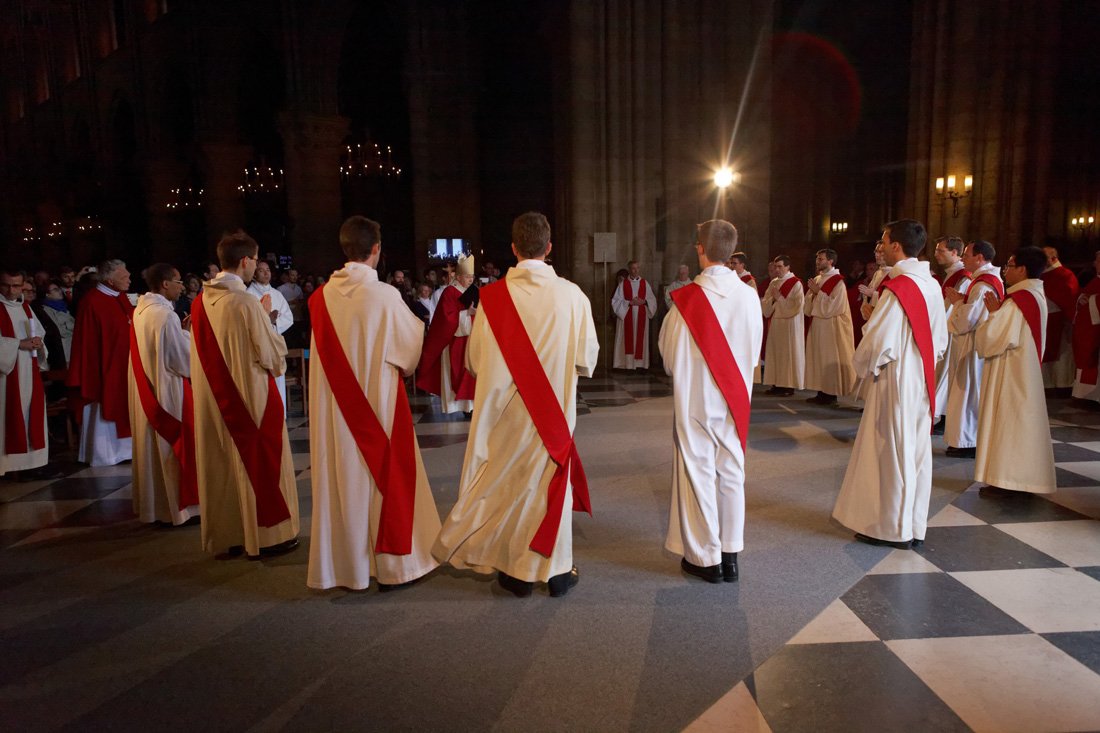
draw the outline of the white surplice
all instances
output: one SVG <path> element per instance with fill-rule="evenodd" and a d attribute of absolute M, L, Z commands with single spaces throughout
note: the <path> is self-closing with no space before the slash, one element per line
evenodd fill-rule
<path fill-rule="evenodd" d="M 262 285 L 254 280 L 247 286 L 247 291 L 260 300 L 265 295 L 270 295 L 271 310 L 278 312 L 277 319 L 272 326 L 277 334 L 283 335 L 294 323 L 293 314 L 285 297 L 278 289 L 270 285 Z M 284 407 L 284 414 L 287 410 L 287 406 L 285 374 L 281 374 L 275 379 Z"/>
<path fill-rule="evenodd" d="M 34 380 L 41 377 L 34 375 L 32 358 L 37 355 L 39 370 L 43 370 L 47 363 L 47 352 L 44 342 L 41 350 L 34 352 L 19 349 L 19 343 L 22 339 L 45 335 L 45 329 L 32 312 L 28 319 L 21 300 L 16 302 L 0 296 L 0 307 L 5 307 L 13 327 L 14 338 L 0 337 L 0 476 L 12 471 L 28 470 L 45 465 L 48 461 L 49 447 L 49 436 L 45 426 L 46 418 L 44 409 L 40 417 L 45 437 L 45 446 L 35 451 L 30 447 L 31 425 L 30 407 Z M 23 417 L 28 441 L 28 453 L 6 454 L 5 449 L 5 420 L 7 380 L 15 378 L 19 381 Z"/>
<path fill-rule="evenodd" d="M 928 388 L 922 356 L 913 336 L 913 330 L 899 299 L 890 291 L 884 290 L 854 354 L 854 368 L 866 384 L 866 403 L 833 514 L 840 523 L 858 533 L 883 540 L 899 542 L 924 539 L 932 480 L 931 423 Z M 909 258 L 894 265 L 891 278 L 908 277 L 918 285 L 928 310 L 934 360 L 941 358 L 948 339 L 940 285 L 932 278 L 928 263 Z"/>
<path fill-rule="evenodd" d="M 467 352 L 467 366 L 477 377 L 474 412 L 461 475 L 458 500 L 445 522 L 432 552 L 439 560 L 487 574 L 497 570 L 524 581 L 545 581 L 572 568 L 572 485 L 567 486 L 562 518 L 552 554 L 548 558 L 528 548 L 546 513 L 548 487 L 557 467 L 548 454 L 523 403 L 484 313 L 475 318 Z M 599 348 L 588 299 L 576 285 L 558 276 L 550 265 L 527 259 L 508 271 L 506 278 L 511 297 L 572 432 L 576 422 L 576 389 L 578 376 L 590 376 L 597 363 Z"/>
<path fill-rule="evenodd" d="M 847 291 L 842 282 L 834 288 L 831 295 L 819 290 L 816 294 L 812 292 L 806 294 L 804 309 L 805 316 L 813 318 L 806 336 L 806 349 L 804 388 L 838 396 L 848 395 L 855 390 L 856 378 L 852 364 L 854 348 L 854 336 Z M 822 284 L 840 272 L 835 267 L 814 277 L 815 282 Z"/>
<path fill-rule="evenodd" d="M 982 360 L 975 348 L 974 333 L 988 315 L 984 300 L 985 293 L 994 292 L 991 286 L 983 282 L 975 282 L 971 287 L 968 297 L 953 308 L 948 321 L 948 330 L 951 336 L 950 354 L 952 362 L 950 368 L 950 380 L 945 418 L 944 441 L 948 446 L 958 448 L 971 448 L 977 446 L 978 414 L 982 377 Z M 999 278 L 1001 269 L 987 263 L 971 274 L 975 278 L 987 273 Z"/>
<path fill-rule="evenodd" d="M 197 350 L 192 349 L 191 368 L 195 408 L 197 469 L 202 519 L 202 545 L 207 552 L 218 553 L 241 544 L 249 555 L 256 555 L 260 548 L 268 547 L 293 539 L 299 533 L 299 509 L 295 476 L 285 419 L 280 421 L 282 447 L 279 488 L 290 513 L 289 518 L 271 527 L 262 527 L 257 524 L 255 495 L 251 483 L 202 368 Z M 223 271 L 203 286 L 203 306 L 228 368 L 255 424 L 260 425 L 266 407 L 269 388 L 268 376 L 282 374 L 285 369 L 286 346 L 282 337 L 271 328 L 270 319 L 256 298 L 247 293 L 244 282 L 237 275 Z"/>
<path fill-rule="evenodd" d="M 804 295 L 802 283 L 797 280 L 786 297 L 781 294 L 780 288 L 788 280 L 796 277 L 789 271 L 785 276 L 771 280 L 761 303 L 763 317 L 771 317 L 767 338 L 762 382 L 779 388 L 803 389 L 805 365 L 804 317 L 803 313 Z"/>
<path fill-rule="evenodd" d="M 1032 332 L 1022 312 L 1013 301 L 1006 300 L 999 310 L 990 314 L 974 335 L 976 350 L 984 360 L 975 469 L 975 481 L 1017 491 L 1033 493 L 1053 493 L 1056 489 L 1056 473 L 1041 368 Z M 1041 330 L 1040 344 L 1044 344 L 1047 314 L 1042 279 L 1023 280 L 1007 290 L 1008 295 L 1025 290 L 1033 294 L 1039 306 Z"/>
<path fill-rule="evenodd" d="M 616 318 L 616 330 L 613 351 L 613 368 L 624 369 L 648 368 L 650 363 L 649 343 L 650 321 L 656 314 L 657 304 L 655 293 L 651 285 L 642 278 L 626 278 L 631 282 L 634 297 L 639 297 L 640 284 L 646 282 L 645 305 L 632 306 L 623 296 L 623 284 L 619 282 L 612 299 L 612 308 Z M 636 330 L 637 319 L 642 318 L 644 323 L 642 359 L 635 358 L 634 352 L 626 355 L 624 343 L 624 320 L 629 310 L 632 314 Z"/>
<path fill-rule="evenodd" d="M 165 411 L 178 420 L 182 417 L 184 379 L 190 376 L 191 335 L 183 330 L 172 303 L 159 294 L 145 293 L 139 299 L 133 320 L 140 357 L 146 375 L 136 375 L 130 365 L 128 390 L 130 417 L 133 437 L 132 498 L 135 513 L 143 523 L 158 521 L 179 525 L 200 514 L 199 506 L 195 504 L 181 509 L 179 505 L 180 465 L 171 445 L 154 430 L 143 409 L 135 379 L 148 378 L 158 401 Z"/>
<path fill-rule="evenodd" d="M 411 555 L 375 554 L 381 506 L 384 500 L 360 452 L 332 390 L 314 341 L 311 345 L 312 361 L 309 408 L 310 459 L 313 506 L 307 586 L 322 589 L 339 586 L 356 590 L 367 588 L 373 575 L 382 584 L 400 584 L 420 578 L 438 565 L 430 553 L 441 523 L 414 434 L 415 466 L 407 467 L 416 477 Z M 424 330 L 423 324 L 405 304 L 398 290 L 378 279 L 377 271 L 364 263 L 350 262 L 334 273 L 324 288 L 325 304 L 335 332 L 359 384 L 387 435 L 391 434 L 398 390 L 405 390 L 402 373 L 411 374 L 420 359 Z"/>
<path fill-rule="evenodd" d="M 673 461 L 670 518 L 665 547 L 671 552 L 684 556 L 691 564 L 707 567 L 720 564 L 722 552 L 740 552 L 744 549 L 745 455 L 730 410 L 679 310 L 674 306 L 665 318 L 659 337 L 659 346 L 666 373 L 673 377 Z M 725 336 L 751 400 L 752 376 L 759 357 L 763 328 L 759 301 L 755 290 L 746 287 L 735 272 L 723 265 L 708 267 L 694 280 L 704 291 Z"/>
<path fill-rule="evenodd" d="M 936 418 L 946 415 L 949 396 L 950 379 L 952 359 L 951 348 L 952 338 L 948 339 L 948 347 L 942 360 L 937 363 L 936 368 L 937 389 L 936 394 Z M 957 272 L 964 269 L 964 265 L 959 261 L 950 266 L 944 273 L 944 283 Z M 965 294 L 970 282 L 969 278 L 963 277 L 953 287 L 956 291 Z M 954 305 L 944 296 L 944 304 L 946 319 L 950 320 Z"/>

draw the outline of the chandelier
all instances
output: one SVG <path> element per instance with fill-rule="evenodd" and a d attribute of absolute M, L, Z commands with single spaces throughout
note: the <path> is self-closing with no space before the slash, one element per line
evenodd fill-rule
<path fill-rule="evenodd" d="M 203 188 L 183 187 L 171 189 L 169 199 L 166 205 L 167 210 L 178 211 L 197 209 L 202 207 L 202 196 L 204 192 Z"/>
<path fill-rule="evenodd" d="M 268 165 L 262 158 L 258 165 L 245 166 L 243 183 L 238 186 L 238 191 L 244 196 L 275 193 L 281 190 L 284 184 L 284 172 L 282 168 L 277 169 Z"/>
<path fill-rule="evenodd" d="M 341 157 L 340 173 L 343 178 L 399 178 L 403 170 L 393 163 L 392 148 L 387 145 L 384 149 L 376 143 L 369 142 L 346 145 Z"/>

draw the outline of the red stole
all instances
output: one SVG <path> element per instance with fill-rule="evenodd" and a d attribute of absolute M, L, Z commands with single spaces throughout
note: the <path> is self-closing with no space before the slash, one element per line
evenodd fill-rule
<path fill-rule="evenodd" d="M 156 433 L 170 444 L 180 466 L 180 476 L 178 502 L 180 510 L 199 503 L 197 484 L 197 470 L 195 460 L 194 410 L 190 379 L 183 379 L 182 419 L 175 418 L 159 403 L 153 386 L 143 367 L 136 334 L 136 326 L 132 326 L 130 334 L 130 356 L 134 379 L 143 411 Z"/>
<path fill-rule="evenodd" d="M 993 288 L 999 300 L 1003 301 L 1005 296 L 1004 286 L 1002 280 L 990 273 L 987 272 L 972 278 L 970 283 L 966 292 L 966 298 L 969 299 L 970 293 L 978 283 L 984 283 Z"/>
<path fill-rule="evenodd" d="M 960 268 L 946 279 L 941 288 L 942 295 L 943 294 L 945 298 L 947 293 L 950 290 L 955 290 L 958 283 L 965 278 L 969 278 L 969 274 L 965 268 Z"/>
<path fill-rule="evenodd" d="M 633 355 L 635 359 L 642 359 L 645 339 L 645 327 L 648 319 L 640 313 L 635 324 L 634 310 L 636 306 L 630 305 L 624 318 L 624 354 Z M 630 279 L 626 277 L 622 282 L 623 299 L 629 302 L 635 297 Z M 646 282 L 643 278 L 639 283 L 637 298 L 646 299 Z M 645 309 L 644 305 L 639 307 Z"/>
<path fill-rule="evenodd" d="M 410 409 L 403 381 L 398 377 L 391 435 L 387 436 L 379 418 L 368 400 L 336 333 L 324 296 L 325 287 L 320 287 L 309 299 L 315 349 L 339 410 L 382 497 L 375 552 L 397 555 L 411 554 L 417 473 L 414 431 Z"/>
<path fill-rule="evenodd" d="M 754 284 L 754 278 L 750 273 L 746 273 L 740 276 L 741 281 L 751 286 Z"/>
<path fill-rule="evenodd" d="M 571 478 L 573 486 L 573 510 L 592 514 L 586 476 L 563 410 L 557 399 L 509 292 L 506 279 L 481 288 L 481 307 L 522 400 L 546 449 L 557 468 L 548 488 L 546 514 L 528 547 L 536 552 L 550 558 L 557 537 L 562 517 L 567 483 Z"/>
<path fill-rule="evenodd" d="M 267 399 L 260 426 L 256 425 L 235 383 L 205 312 L 203 293 L 193 301 L 191 310 L 193 343 L 212 393 L 243 464 L 255 497 L 257 523 L 263 527 L 272 527 L 292 517 L 280 487 L 282 459 L 284 419 L 283 406 L 273 377 L 269 372 Z"/>
<path fill-rule="evenodd" d="M 1034 342 L 1036 353 L 1041 364 L 1043 360 L 1043 344 L 1041 311 L 1034 293 L 1023 289 L 1009 294 L 1009 299 L 1015 303 L 1023 315 L 1030 329 Z"/>
<path fill-rule="evenodd" d="M 90 291 L 80 300 L 72 343 L 67 385 L 77 389 L 68 401 L 79 422 L 84 404 L 99 403 L 103 419 L 115 423 L 118 439 L 131 437 L 128 401 L 129 331 L 134 309 L 125 292 L 112 296 L 96 288 Z"/>
<path fill-rule="evenodd" d="M 885 288 L 889 289 L 898 299 L 909 322 L 913 336 L 922 360 L 929 401 L 930 415 L 934 418 L 936 414 L 935 405 L 936 390 L 935 357 L 927 303 L 917 283 L 910 277 L 903 276 L 896 278 L 890 278 L 884 281 Z"/>
<path fill-rule="evenodd" d="M 30 439 L 28 444 L 27 426 L 24 420 L 22 405 L 23 404 L 19 380 L 18 355 L 15 366 L 6 379 L 5 400 L 5 438 L 4 453 L 8 455 L 23 454 L 46 448 L 45 431 L 45 397 L 37 360 L 36 352 L 31 352 L 31 397 L 29 418 L 30 430 Z M 16 336 L 12 321 L 5 305 L 0 304 L 0 336 L 22 340 L 30 336 Z M 29 304 L 24 302 L 22 306 L 27 318 L 33 323 L 33 316 Z"/>
<path fill-rule="evenodd" d="M 794 287 L 799 281 L 797 277 L 791 277 L 786 279 L 779 288 L 780 295 L 785 298 L 789 297 L 790 294 Z"/>
<path fill-rule="evenodd" d="M 842 275 L 838 273 L 830 277 L 821 284 L 820 291 L 826 295 L 831 297 L 833 290 L 845 280 Z M 804 324 L 805 328 L 805 333 L 808 338 L 813 319 L 813 315 L 806 315 Z M 810 286 L 807 283 L 807 288 Z"/>
<path fill-rule="evenodd" d="M 1080 381 L 1084 384 L 1095 385 L 1100 374 L 1100 326 L 1092 324 L 1089 308 L 1088 297 L 1083 304 L 1077 305 L 1073 329 L 1073 350 L 1076 367 L 1081 370 Z M 1080 293 L 1085 296 L 1100 295 L 1100 277 L 1094 277 Z"/>
<path fill-rule="evenodd" d="M 452 389 L 455 393 L 455 399 L 472 399 L 476 381 L 464 368 L 464 354 L 468 337 L 455 337 L 462 305 L 459 300 L 460 294 L 456 287 L 446 286 L 431 320 L 417 370 L 417 386 L 427 392 L 439 395 L 442 391 L 442 369 L 449 369 Z M 442 364 L 442 351 L 449 347 L 450 364 Z"/>
<path fill-rule="evenodd" d="M 675 291 L 671 295 L 726 402 L 738 432 L 743 451 L 747 451 L 747 440 L 750 418 L 750 400 L 746 386 L 738 365 L 715 313 L 701 286 L 692 283 Z"/>

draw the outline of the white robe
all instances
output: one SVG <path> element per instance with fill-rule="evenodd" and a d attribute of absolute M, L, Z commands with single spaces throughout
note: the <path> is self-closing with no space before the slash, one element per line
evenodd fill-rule
<path fill-rule="evenodd" d="M 966 302 L 961 302 L 954 308 L 948 321 L 948 330 L 951 335 L 951 357 L 949 394 L 945 417 L 944 441 L 948 446 L 958 448 L 970 448 L 977 446 L 978 414 L 982 377 L 982 360 L 975 348 L 974 332 L 988 315 L 984 302 L 984 293 L 993 292 L 992 287 L 985 283 L 974 283 Z M 974 278 L 987 273 L 1000 277 L 1000 268 L 987 264 L 972 273 Z"/>
<path fill-rule="evenodd" d="M 46 465 L 49 453 L 49 436 L 45 427 L 46 419 L 44 410 L 41 417 L 45 439 L 45 446 L 38 450 L 30 450 L 26 453 L 8 455 L 4 452 L 5 440 L 5 419 L 7 379 L 19 379 L 21 403 L 29 449 L 31 432 L 30 421 L 30 410 L 33 382 L 33 362 L 34 352 L 19 349 L 19 340 L 45 334 L 44 328 L 32 312 L 29 320 L 24 310 L 22 301 L 14 302 L 0 296 L 0 307 L 5 307 L 13 325 L 14 338 L 0 337 L 0 476 L 12 471 L 28 470 Z M 39 371 L 47 367 L 47 352 L 44 342 L 42 349 L 37 352 Z"/>
<path fill-rule="evenodd" d="M 642 278 L 629 278 L 632 284 L 634 297 L 639 297 L 638 291 L 642 282 L 646 282 L 645 306 L 632 306 L 623 296 L 623 285 L 619 282 L 612 299 L 612 308 L 616 318 L 616 329 L 613 354 L 613 368 L 624 369 L 648 368 L 650 363 L 649 343 L 650 321 L 656 313 L 657 303 L 653 287 Z M 624 318 L 632 308 L 635 321 L 635 330 L 638 317 L 644 319 L 643 348 L 641 360 L 635 358 L 634 353 L 626 354 L 624 344 Z"/>
<path fill-rule="evenodd" d="M 278 312 L 277 320 L 272 326 L 277 333 L 282 335 L 292 326 L 294 321 L 293 314 L 285 297 L 278 289 L 270 285 L 262 285 L 254 280 L 247 286 L 247 291 L 252 294 L 258 299 L 262 299 L 263 295 L 271 295 L 271 309 Z M 284 407 L 284 414 L 288 409 L 286 394 L 285 373 L 276 377 L 276 382 Z"/>
<path fill-rule="evenodd" d="M 430 551 L 441 525 L 415 435 L 414 444 L 416 481 L 411 555 L 375 554 L 382 497 L 332 392 L 321 359 L 314 357 L 310 383 L 309 422 L 313 510 L 307 586 L 319 589 L 340 586 L 356 590 L 368 588 L 372 575 L 384 584 L 401 584 L 423 576 L 438 565 Z M 398 389 L 405 389 L 402 374 L 414 371 L 423 345 L 423 323 L 410 311 L 395 288 L 378 280 L 377 271 L 365 264 L 352 262 L 334 273 L 324 288 L 326 306 L 338 338 L 358 381 L 387 435 L 391 433 Z M 310 351 L 317 354 L 314 340 Z"/>
<path fill-rule="evenodd" d="M 936 364 L 937 391 L 936 396 L 936 418 L 946 415 L 949 396 L 950 376 L 952 359 L 951 352 L 951 339 L 949 338 L 947 350 L 944 355 L 943 359 Z M 965 268 L 960 260 L 945 271 L 944 277 L 945 281 L 956 273 Z M 953 288 L 964 295 L 970 283 L 969 279 L 964 277 L 959 280 Z M 954 305 L 944 297 L 944 305 L 946 317 L 949 322 Z"/>
<path fill-rule="evenodd" d="M 297 537 L 299 530 L 299 508 L 294 469 L 285 420 L 281 422 L 282 453 L 280 471 L 280 489 L 290 513 L 289 518 L 271 527 L 262 527 L 257 524 L 255 495 L 245 468 L 208 383 L 196 349 L 191 350 L 191 369 L 195 408 L 198 481 L 202 514 L 202 543 L 205 551 L 215 554 L 241 544 L 249 555 L 257 555 L 260 548 L 272 546 Z M 270 319 L 258 301 L 247 293 L 244 282 L 232 273 L 222 272 L 205 284 L 203 295 L 204 309 L 229 370 L 254 422 L 259 425 L 267 403 L 269 374 L 277 375 L 285 372 L 285 340 L 270 327 Z"/>
<path fill-rule="evenodd" d="M 975 471 L 975 481 L 1017 491 L 1033 493 L 1053 493 L 1056 489 L 1056 474 L 1040 362 L 1029 325 L 1017 305 L 1007 300 L 999 310 L 990 314 L 976 332 L 975 341 L 977 352 L 984 360 Z M 1042 280 L 1028 279 L 1008 288 L 1008 295 L 1025 289 L 1034 294 L 1039 305 L 1042 336 L 1040 343 L 1044 343 L 1047 313 Z"/>
<path fill-rule="evenodd" d="M 665 287 L 664 298 L 665 306 L 666 310 L 671 310 L 672 304 L 671 293 L 678 289 L 693 282 L 692 280 L 675 280 Z"/>
<path fill-rule="evenodd" d="M 780 288 L 785 281 L 796 276 L 789 272 L 784 277 L 773 279 L 769 285 L 761 304 L 763 317 L 771 317 L 768 333 L 762 382 L 779 388 L 803 389 L 805 365 L 804 317 L 803 313 L 804 295 L 802 283 L 797 281 L 785 298 L 780 292 Z"/>
<path fill-rule="evenodd" d="M 200 514 L 198 504 L 179 509 L 180 466 L 172 447 L 151 425 L 142 406 L 131 362 L 129 373 L 129 409 L 133 436 L 132 499 L 134 510 L 140 521 L 148 523 L 159 521 L 179 525 Z M 178 419 L 182 416 L 184 379 L 190 376 L 191 335 L 183 329 L 171 303 L 160 294 L 146 293 L 140 297 L 133 320 L 141 360 L 147 377 L 160 404 L 169 414 Z"/>
<path fill-rule="evenodd" d="M 854 336 L 847 290 L 841 282 L 830 295 L 820 291 L 806 294 L 804 309 L 805 315 L 813 318 L 806 339 L 805 375 L 804 380 L 805 388 L 837 396 L 847 395 L 855 391 L 856 379 L 852 364 L 854 348 Z M 815 277 L 815 281 L 820 284 L 840 273 L 835 267 Z"/>
<path fill-rule="evenodd" d="M 548 486 L 557 468 L 545 448 L 514 383 L 486 317 L 475 318 L 467 352 L 467 366 L 477 377 L 475 407 L 461 475 L 458 500 L 444 523 L 432 553 L 440 560 L 485 574 L 498 570 L 524 581 L 545 581 L 572 568 L 572 485 L 567 485 L 563 515 L 550 558 L 528 548 L 546 513 Z M 576 420 L 576 390 L 578 375 L 589 377 L 596 366 L 599 348 L 588 298 L 576 285 L 556 275 L 551 265 L 527 259 L 509 270 L 506 277 L 510 293 L 572 433 Z"/>
<path fill-rule="evenodd" d="M 883 540 L 901 542 L 925 537 L 932 478 L 931 425 L 928 390 L 922 357 L 901 302 L 886 289 L 865 328 L 863 338 L 854 355 L 854 369 L 867 382 L 866 403 L 842 485 L 832 515 L 850 530 Z M 919 286 L 928 310 L 934 356 L 937 361 L 946 349 L 948 339 L 940 287 L 932 277 L 928 263 L 909 258 L 894 265 L 892 278 L 908 276 Z"/>
<path fill-rule="evenodd" d="M 745 481 L 745 454 L 727 404 L 679 310 L 674 306 L 665 318 L 659 337 L 659 346 L 666 373 L 673 377 L 673 458 L 670 518 L 665 547 L 671 552 L 685 557 L 692 564 L 707 567 L 721 563 L 721 552 L 739 552 L 744 549 Z M 758 295 L 733 271 L 723 265 L 706 268 L 694 281 L 701 286 L 717 317 L 751 399 L 753 369 L 758 364 L 763 327 Z"/>

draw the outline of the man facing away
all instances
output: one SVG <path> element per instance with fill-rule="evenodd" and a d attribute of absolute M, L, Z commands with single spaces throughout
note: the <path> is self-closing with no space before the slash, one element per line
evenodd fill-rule
<path fill-rule="evenodd" d="M 1045 388 L 1065 390 L 1074 387 L 1075 365 L 1072 350 L 1072 332 L 1074 312 L 1080 288 L 1076 275 L 1061 263 L 1056 247 L 1046 246 L 1042 248 L 1046 259 L 1046 266 L 1041 276 L 1047 305 L 1046 339 L 1042 368 Z"/>
<path fill-rule="evenodd" d="M 836 267 L 837 253 L 829 248 L 816 252 L 815 264 L 818 274 L 809 281 L 804 310 L 807 317 L 812 319 L 806 337 L 805 388 L 818 391 L 808 402 L 824 405 L 836 404 L 838 395 L 847 395 L 854 389 L 856 380 L 852 365 L 854 342 L 851 317 L 843 275 Z"/>
<path fill-rule="evenodd" d="M 974 333 L 988 315 L 985 294 L 992 293 L 1003 300 L 1004 292 L 999 269 L 992 264 L 995 254 L 993 244 L 979 240 L 965 245 L 962 260 L 971 278 L 965 293 L 947 289 L 943 296 L 953 305 L 948 323 L 948 330 L 951 336 L 952 362 L 945 419 L 944 440 L 947 445 L 946 455 L 953 457 L 974 458 L 976 450 L 978 425 L 978 411 L 982 380 L 981 376 L 983 362 L 975 347 Z"/>
<path fill-rule="evenodd" d="M 944 268 L 944 279 L 941 288 L 943 292 L 946 318 L 950 320 L 954 304 L 947 299 L 947 291 L 953 290 L 961 294 L 966 292 L 970 282 L 970 276 L 962 261 L 962 255 L 966 245 L 961 238 L 952 236 L 941 236 L 936 241 L 934 255 L 937 263 Z M 936 423 L 933 428 L 933 434 L 944 434 L 949 391 L 952 360 L 951 339 L 949 338 L 947 350 L 943 358 L 936 366 L 937 390 L 936 395 Z"/>
<path fill-rule="evenodd" d="M 289 552 L 298 546 L 299 518 L 298 498 L 284 412 L 274 378 L 285 371 L 286 346 L 283 338 L 272 330 L 271 321 L 260 302 L 245 290 L 257 267 L 257 242 L 240 230 L 225 235 L 216 247 L 222 271 L 204 285 L 202 296 L 193 302 L 191 371 L 194 390 L 199 493 L 203 513 L 202 544 L 207 553 L 235 555 L 245 551 L 252 559 Z"/>
<path fill-rule="evenodd" d="M 47 464 L 49 451 L 46 424 L 46 399 L 40 371 L 46 363 L 47 355 L 43 339 L 44 329 L 22 296 L 25 277 L 20 271 L 4 270 L 0 272 L 0 411 L 3 415 L 0 425 L 0 476 L 16 471 L 27 472 L 22 478 L 36 478 L 31 471 Z"/>
<path fill-rule="evenodd" d="M 803 389 L 805 360 L 804 323 L 804 293 L 802 283 L 790 270 L 790 257 L 780 254 L 773 261 L 776 276 L 769 284 L 762 301 L 762 314 L 769 319 L 764 370 L 762 383 L 774 385 L 765 393 L 774 396 L 792 396 L 795 390 Z"/>
<path fill-rule="evenodd" d="M 563 596 L 578 580 L 573 561 L 571 508 L 591 512 L 583 469 L 573 441 L 576 418 L 577 376 L 590 376 L 597 363 L 599 349 L 588 299 L 577 286 L 559 277 L 545 259 L 552 249 L 549 225 L 544 215 L 531 211 L 516 218 L 512 230 L 512 249 L 519 263 L 500 281 L 482 289 L 480 311 L 474 322 L 467 355 L 468 366 L 477 377 L 474 414 L 461 475 L 458 500 L 444 523 L 432 553 L 441 561 L 486 574 L 496 571 L 502 587 L 520 597 L 531 595 L 535 582 L 546 582 L 551 596 Z"/>
<path fill-rule="evenodd" d="M 312 588 L 367 589 L 373 575 L 383 589 L 412 582 L 438 566 L 430 551 L 441 525 L 415 435 L 403 378 L 417 366 L 423 342 L 423 324 L 405 304 L 400 291 L 379 280 L 376 268 L 381 255 L 380 225 L 364 216 L 352 216 L 340 228 L 340 244 L 347 262 L 310 299 L 313 365 L 310 382 L 309 420 L 313 509 L 307 585 Z"/>
<path fill-rule="evenodd" d="M 762 335 L 761 307 L 755 289 L 746 288 L 739 275 L 725 265 L 738 240 L 736 228 L 725 220 L 712 220 L 699 225 L 696 247 L 701 273 L 692 284 L 674 293 L 674 305 L 663 324 L 658 342 L 666 373 L 673 377 L 674 411 L 672 495 L 666 549 L 682 556 L 682 570 L 713 583 L 738 580 L 737 554 L 744 548 L 744 513 L 745 451 L 748 429 L 753 371 L 758 362 Z"/>
<path fill-rule="evenodd" d="M 188 317 L 182 325 L 173 305 L 184 288 L 179 271 L 168 263 L 155 263 L 142 273 L 150 291 L 140 296 L 135 312 L 131 337 L 129 383 L 130 420 L 133 428 L 132 499 L 135 513 L 141 522 L 180 525 L 200 515 L 196 475 L 192 394 L 189 381 L 191 344 Z"/>
<path fill-rule="evenodd" d="M 1006 264 L 1004 270 L 1008 290 L 1003 301 L 990 292 L 984 296 L 988 317 L 975 332 L 975 348 L 984 361 L 974 481 L 986 484 L 979 490 L 982 497 L 1020 497 L 1027 493 L 1053 493 L 1056 489 L 1056 475 L 1041 367 L 1047 317 L 1042 273 L 1047 259 L 1038 247 L 1022 247 Z"/>
<path fill-rule="evenodd" d="M 98 269 L 100 282 L 81 299 L 74 330 L 67 385 L 77 391 L 76 403 L 82 409 L 81 432 L 78 460 L 94 466 L 114 465 L 132 458 L 132 445 L 128 403 L 129 335 L 134 308 L 126 294 L 130 286 L 130 274 L 121 260 L 114 259 L 103 262 Z"/>
<path fill-rule="evenodd" d="M 252 281 L 248 286 L 247 291 L 259 300 L 267 313 L 272 327 L 278 335 L 283 335 L 293 326 L 294 318 L 287 300 L 279 289 L 271 285 L 272 273 L 269 263 L 264 260 L 257 262 L 255 271 Z M 276 384 L 283 404 L 285 413 L 287 405 L 285 375 L 279 375 L 276 379 Z"/>
<path fill-rule="evenodd" d="M 932 276 L 928 263 L 915 259 L 925 246 L 926 234 L 922 224 L 912 219 L 887 223 L 882 236 L 884 261 L 892 267 L 891 275 L 864 331 L 864 337 L 854 355 L 854 369 L 867 385 L 865 407 L 833 514 L 840 523 L 856 532 L 857 541 L 905 549 L 924 541 L 932 480 L 931 423 L 936 389 L 935 365 L 945 351 L 948 339 L 940 287 Z"/>
<path fill-rule="evenodd" d="M 649 323 L 656 313 L 656 298 L 652 288 L 647 281 L 640 276 L 640 263 L 631 260 L 628 264 L 628 276 L 618 284 L 612 298 L 612 308 L 616 317 L 616 331 L 613 356 L 613 369 L 648 369 L 650 361 L 649 346 Z"/>

